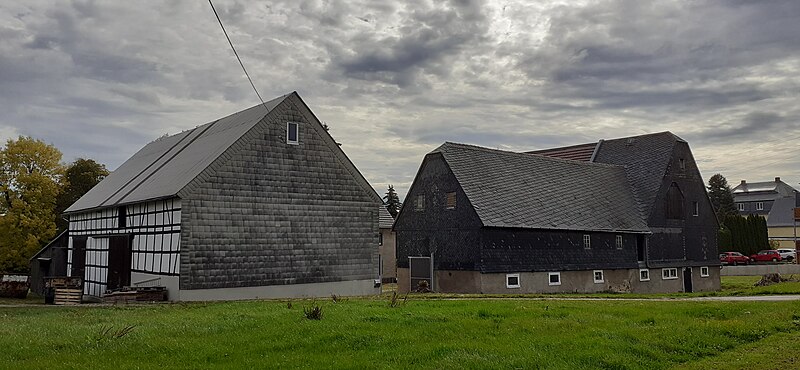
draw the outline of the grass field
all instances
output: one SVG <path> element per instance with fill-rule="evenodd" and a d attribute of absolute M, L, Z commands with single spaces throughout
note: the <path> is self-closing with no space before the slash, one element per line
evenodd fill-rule
<path fill-rule="evenodd" d="M 800 369 L 800 302 L 723 302 L 598 300 L 594 301 L 559 301 L 494 299 L 440 300 L 413 297 L 403 306 L 390 308 L 386 297 L 370 299 L 318 300 L 323 312 L 322 320 L 306 320 L 303 311 L 312 301 L 276 301 L 258 301 L 99 307 L 24 307 L 0 308 L 0 367 L 5 368 L 251 368 L 255 367 L 356 368 L 503 368 L 623 369 L 627 368 L 750 369 Z M 750 294 L 750 287 L 757 278 L 724 278 L 725 291 L 740 290 Z M 790 291 L 795 283 L 776 284 L 780 290 Z"/>

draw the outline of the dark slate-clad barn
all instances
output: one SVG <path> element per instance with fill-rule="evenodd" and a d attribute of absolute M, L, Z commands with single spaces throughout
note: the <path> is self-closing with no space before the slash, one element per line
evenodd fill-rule
<path fill-rule="evenodd" d="M 69 221 L 67 273 L 84 278 L 84 294 L 100 297 L 108 290 L 128 286 L 166 286 L 170 300 L 199 300 L 370 294 L 377 293 L 374 282 L 378 277 L 378 209 L 383 202 L 297 94 L 292 93 L 178 134 L 161 138 L 147 145 L 65 211 Z"/>
<path fill-rule="evenodd" d="M 418 289 L 427 283 L 434 291 L 500 293 L 556 292 L 662 292 L 719 290 L 719 266 L 716 243 L 718 225 L 702 179 L 687 143 L 671 133 L 666 132 L 526 153 L 511 152 L 455 143 L 446 143 L 426 155 L 395 223 L 399 288 L 403 291 Z"/>

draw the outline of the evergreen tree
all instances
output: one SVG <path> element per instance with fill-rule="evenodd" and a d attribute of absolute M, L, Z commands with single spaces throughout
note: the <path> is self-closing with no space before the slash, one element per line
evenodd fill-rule
<path fill-rule="evenodd" d="M 390 184 L 387 191 L 385 196 L 382 198 L 385 202 L 387 209 L 392 216 L 392 217 L 396 217 L 402 205 L 400 201 L 399 197 L 396 192 L 392 185 Z"/>
<path fill-rule="evenodd" d="M 720 222 L 724 222 L 728 215 L 736 215 L 738 212 L 735 207 L 734 201 L 731 189 L 725 177 L 720 174 L 715 174 L 708 180 L 708 191 L 709 197 L 714 208 L 718 219 Z"/>

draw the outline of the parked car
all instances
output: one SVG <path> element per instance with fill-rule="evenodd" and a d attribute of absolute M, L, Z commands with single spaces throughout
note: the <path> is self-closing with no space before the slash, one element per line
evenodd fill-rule
<path fill-rule="evenodd" d="M 777 250 L 762 250 L 757 253 L 750 256 L 751 262 L 764 262 L 769 261 L 776 262 L 780 262 L 782 259 L 781 255 L 779 254 Z"/>
<path fill-rule="evenodd" d="M 749 264 L 750 260 L 747 256 L 745 256 L 738 252 L 724 252 L 719 255 L 720 261 L 723 264 L 732 265 L 745 264 L 745 265 Z"/>
<path fill-rule="evenodd" d="M 783 260 L 788 261 L 793 261 L 796 257 L 796 250 L 788 248 L 780 248 L 782 249 L 777 249 L 778 252 L 781 256 Z"/>

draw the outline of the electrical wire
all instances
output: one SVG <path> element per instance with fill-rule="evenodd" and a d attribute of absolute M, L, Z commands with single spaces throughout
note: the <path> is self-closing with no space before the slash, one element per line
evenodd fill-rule
<path fill-rule="evenodd" d="M 268 112 L 269 111 L 263 99 L 257 89 L 252 79 L 246 69 L 232 42 L 211 0 L 209 0 L 209 3 L 229 44 L 240 65 L 252 87 L 262 104 Z"/>

